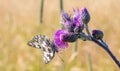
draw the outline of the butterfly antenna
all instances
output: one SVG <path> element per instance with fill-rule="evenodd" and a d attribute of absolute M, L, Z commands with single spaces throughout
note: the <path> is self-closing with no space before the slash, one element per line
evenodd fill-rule
<path fill-rule="evenodd" d="M 58 53 L 57 54 L 58 56 L 63 63 L 64 63 L 64 61 Z"/>

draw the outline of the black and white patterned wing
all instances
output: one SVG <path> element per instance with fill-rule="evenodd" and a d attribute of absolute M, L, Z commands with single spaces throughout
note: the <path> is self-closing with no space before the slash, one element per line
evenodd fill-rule
<path fill-rule="evenodd" d="M 55 46 L 53 42 L 47 37 L 43 35 L 38 35 L 34 36 L 32 40 L 28 42 L 28 45 L 36 48 L 41 48 L 42 53 L 42 57 L 45 64 L 49 63 L 53 58 L 55 54 L 55 50 L 56 52 L 55 47 Z"/>
<path fill-rule="evenodd" d="M 30 46 L 37 48 L 41 48 L 41 43 L 43 43 L 43 36 L 41 35 L 37 35 L 33 37 L 32 40 L 28 41 L 27 45 L 28 44 Z"/>

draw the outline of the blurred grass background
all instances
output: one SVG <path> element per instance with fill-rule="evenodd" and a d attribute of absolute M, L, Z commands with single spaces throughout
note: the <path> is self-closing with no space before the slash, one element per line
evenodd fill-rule
<path fill-rule="evenodd" d="M 43 23 L 41 24 L 39 23 L 40 1 L 41 0 L 0 0 L 0 71 L 88 71 L 88 69 L 86 59 L 86 52 L 90 53 L 92 62 L 92 65 L 93 71 L 119 71 L 119 70 L 112 60 L 107 54 L 104 50 L 97 45 L 91 42 L 86 42 L 79 40 L 78 41 L 78 49 L 78 54 L 76 58 L 76 59 L 71 62 L 69 61 L 72 54 L 72 46 L 71 42 L 68 49 L 62 50 L 59 54 L 64 60 L 64 64 L 61 60 L 57 54 L 52 61 L 48 64 L 47 65 L 42 62 L 41 53 L 42 52 L 38 49 L 32 48 L 26 45 L 27 41 L 31 39 L 34 35 L 39 34 L 43 34 L 49 36 L 52 40 L 52 36 L 54 32 L 54 31 L 60 28 L 59 19 L 59 1 L 57 0 L 45 0 L 44 3 Z M 90 30 L 95 29 L 99 29 L 103 31 L 105 36 L 104 35 L 104 39 L 109 46 L 114 55 L 120 60 L 120 7 L 119 9 L 120 0 L 64 0 L 64 10 L 71 13 L 73 8 L 77 8 L 86 7 L 91 15 L 91 19 L 89 23 Z"/>

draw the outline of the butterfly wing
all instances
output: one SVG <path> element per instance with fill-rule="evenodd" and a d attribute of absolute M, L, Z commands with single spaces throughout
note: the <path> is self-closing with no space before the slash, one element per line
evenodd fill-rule
<path fill-rule="evenodd" d="M 47 37 L 43 35 L 37 35 L 35 36 L 34 36 L 32 40 L 28 42 L 28 45 L 36 48 L 40 48 L 42 52 L 42 57 L 45 64 L 49 63 L 53 58 L 55 54 L 55 46 L 53 42 Z"/>
<path fill-rule="evenodd" d="M 42 48 L 41 46 L 43 60 L 45 64 L 46 63 L 47 64 L 48 63 L 52 60 L 55 54 L 55 49 L 52 42 L 48 37 L 44 37 L 43 40 L 44 40 L 42 46 L 41 44 Z"/>
<path fill-rule="evenodd" d="M 33 37 L 32 40 L 28 41 L 27 45 L 28 44 L 30 46 L 37 48 L 41 48 L 41 44 L 43 43 L 43 36 L 41 35 L 37 35 Z"/>

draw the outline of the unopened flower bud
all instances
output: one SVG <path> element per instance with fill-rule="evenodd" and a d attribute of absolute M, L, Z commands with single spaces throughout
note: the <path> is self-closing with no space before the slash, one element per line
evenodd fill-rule
<path fill-rule="evenodd" d="M 82 20 L 84 24 L 88 24 L 88 23 L 90 20 L 90 16 L 86 8 L 85 9 L 84 7 L 80 9 L 80 13 L 81 19 Z"/>
<path fill-rule="evenodd" d="M 92 36 L 96 39 L 101 40 L 102 39 L 104 35 L 102 31 L 98 30 L 93 30 L 92 32 Z"/>

